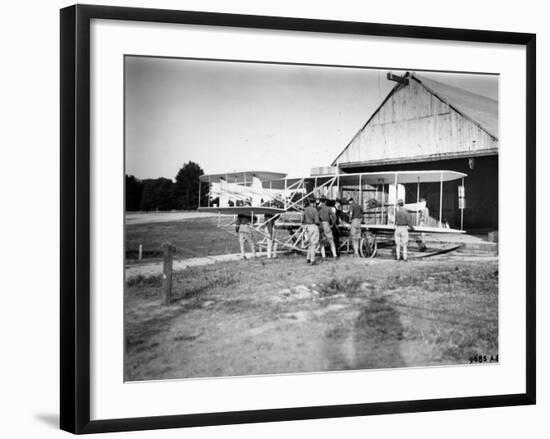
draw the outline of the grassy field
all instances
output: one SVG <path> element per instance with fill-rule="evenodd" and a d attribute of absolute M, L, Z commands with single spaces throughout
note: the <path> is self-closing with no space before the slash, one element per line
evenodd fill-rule
<path fill-rule="evenodd" d="M 230 225 L 233 220 L 233 217 L 223 217 L 221 224 L 227 226 L 223 228 L 218 227 L 218 217 L 208 217 L 206 218 L 193 218 L 177 221 L 157 222 L 133 224 L 126 224 L 125 229 L 126 256 L 127 262 L 137 262 L 139 245 L 143 245 L 143 259 L 151 261 L 163 259 L 161 246 L 165 241 L 169 241 L 176 245 L 176 258 L 185 258 L 232 253 L 239 253 L 238 237 L 235 233 L 235 227 Z M 280 236 L 289 235 L 284 231 L 276 231 Z M 260 234 L 255 237 L 261 238 Z"/>
<path fill-rule="evenodd" d="M 291 255 L 274 260 L 241 261 L 189 268 L 174 275 L 174 304 L 169 307 L 161 307 L 161 279 L 137 277 L 128 282 L 125 291 L 125 380 L 140 380 L 223 376 L 458 364 L 468 364 L 472 355 L 498 355 L 498 265 L 496 260 L 484 263 L 435 259 L 402 263 L 345 257 L 316 266 L 307 265 L 302 257 Z"/>
<path fill-rule="evenodd" d="M 177 246 L 176 257 L 185 258 L 239 252 L 239 247 L 237 238 L 217 227 L 218 221 L 214 216 L 209 218 L 189 219 L 157 223 L 129 224 L 125 226 L 126 252 L 127 260 L 136 260 L 138 256 L 138 250 L 140 243 L 143 247 L 143 258 L 151 260 L 162 258 L 161 244 L 168 240 Z M 228 219 L 224 219 L 225 223 L 228 223 Z"/>

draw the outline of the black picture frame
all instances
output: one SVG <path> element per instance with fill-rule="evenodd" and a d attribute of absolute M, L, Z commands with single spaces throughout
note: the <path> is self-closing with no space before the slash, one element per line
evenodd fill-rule
<path fill-rule="evenodd" d="M 76 434 L 151 429 L 297 420 L 331 417 L 341 417 L 536 404 L 536 341 L 535 337 L 536 265 L 536 150 L 536 34 L 351 22 L 184 11 L 81 5 L 75 5 L 60 10 L 60 58 L 61 202 L 60 344 L 60 428 Z M 188 414 L 122 419 L 90 420 L 90 132 L 90 23 L 91 19 L 124 20 L 296 31 L 444 40 L 511 44 L 526 46 L 526 157 L 527 161 L 526 200 L 526 358 L 526 393 L 423 400 L 307 407 L 215 413 Z"/>

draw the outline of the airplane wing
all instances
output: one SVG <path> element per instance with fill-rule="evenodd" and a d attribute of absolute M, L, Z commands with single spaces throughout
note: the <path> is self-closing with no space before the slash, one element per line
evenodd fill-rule
<path fill-rule="evenodd" d="M 402 184 L 425 183 L 435 183 L 452 181 L 462 178 L 467 177 L 467 174 L 459 172 L 446 170 L 428 170 L 424 171 L 397 171 L 357 173 L 343 173 L 338 175 L 341 185 L 348 185 L 355 186 L 361 184 L 377 185 L 380 184 Z M 308 177 L 308 179 L 313 179 L 313 177 Z"/>
<path fill-rule="evenodd" d="M 427 233 L 450 234 L 462 234 L 466 231 L 456 229 L 440 227 L 414 226 L 411 232 L 414 233 Z M 373 232 L 394 232 L 396 225 L 372 224 L 362 224 L 361 226 L 363 230 L 367 230 Z"/>
<path fill-rule="evenodd" d="M 256 206 L 258 207 L 248 206 L 236 206 L 232 207 L 199 207 L 197 211 L 202 212 L 215 213 L 231 215 L 239 215 L 239 214 L 251 216 L 252 214 L 256 215 L 263 214 L 270 214 L 272 215 L 285 213 L 286 211 L 282 209 L 271 207 L 264 207 Z"/>
<path fill-rule="evenodd" d="M 250 170 L 252 171 L 247 171 L 215 174 L 208 174 L 200 176 L 200 181 L 204 182 L 215 183 L 219 182 L 221 179 L 229 183 L 232 183 L 244 185 L 251 184 L 253 177 L 257 177 L 262 181 L 277 179 L 283 179 L 288 175 L 284 173 L 264 171 L 258 171 Z"/>

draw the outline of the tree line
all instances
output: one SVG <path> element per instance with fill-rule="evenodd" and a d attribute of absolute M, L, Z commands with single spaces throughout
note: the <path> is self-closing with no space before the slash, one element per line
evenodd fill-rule
<path fill-rule="evenodd" d="M 197 163 L 190 161 L 183 165 L 177 174 L 174 180 L 166 178 L 148 179 L 139 179 L 132 175 L 125 175 L 125 185 L 126 199 L 125 201 L 126 211 L 145 211 L 192 210 L 197 209 L 199 205 L 199 177 L 205 173 Z"/>

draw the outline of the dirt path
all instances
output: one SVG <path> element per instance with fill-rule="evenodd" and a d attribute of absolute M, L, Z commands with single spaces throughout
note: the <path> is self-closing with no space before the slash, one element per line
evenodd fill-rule
<path fill-rule="evenodd" d="M 241 256 L 237 253 L 235 254 L 230 254 L 180 259 L 173 262 L 173 271 L 181 271 L 191 267 L 197 267 L 219 263 L 241 261 Z M 125 269 L 125 274 L 126 280 L 130 280 L 139 276 L 148 277 L 162 275 L 162 262 L 152 262 L 139 264 L 127 265 Z M 473 261 L 484 262 L 490 262 L 497 261 L 498 257 L 491 254 L 479 253 L 474 253 L 463 250 L 442 255 L 438 255 L 432 258 L 438 260 Z M 385 258 L 365 259 L 365 263 L 375 263 L 394 262 L 389 256 L 389 251 Z M 258 253 L 258 259 L 265 259 L 265 254 Z M 246 254 L 247 259 L 253 257 L 251 253 Z"/>
<path fill-rule="evenodd" d="M 219 255 L 181 259 L 173 261 L 173 271 L 181 271 L 187 268 L 208 265 L 225 262 L 238 261 L 241 259 L 240 254 L 227 254 L 223 255 Z M 162 274 L 162 262 L 154 262 L 135 265 L 127 265 L 125 271 L 126 281 L 140 276 L 148 277 Z M 251 258 L 251 254 L 247 254 L 247 258 Z"/>

